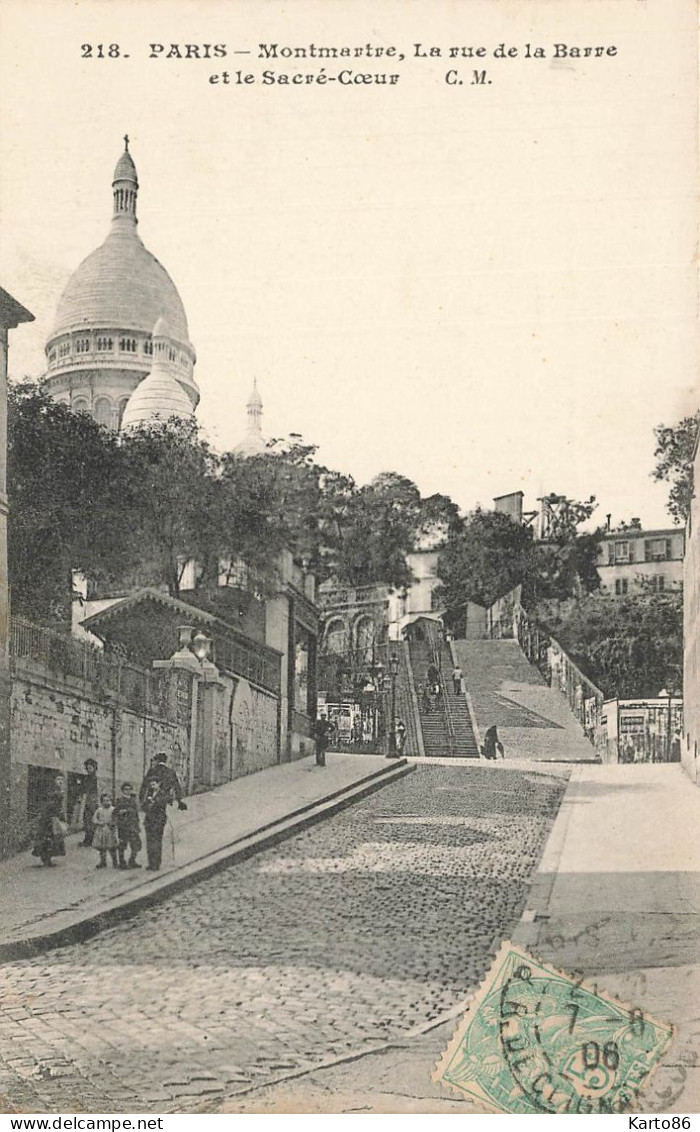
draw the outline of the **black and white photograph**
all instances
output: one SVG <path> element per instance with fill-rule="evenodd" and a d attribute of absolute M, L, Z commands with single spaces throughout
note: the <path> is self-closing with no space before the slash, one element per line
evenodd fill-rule
<path fill-rule="evenodd" d="M 694 484 L 700 426 L 697 368 L 697 8 L 690 0 L 239 0 L 4 0 L 0 15 L 0 1106 L 4 1129 L 40 1127 L 17 1117 L 140 1114 L 146 1130 L 182 1115 L 613 1115 L 641 1120 L 668 1113 L 674 1130 L 700 1110 L 700 512 Z"/>

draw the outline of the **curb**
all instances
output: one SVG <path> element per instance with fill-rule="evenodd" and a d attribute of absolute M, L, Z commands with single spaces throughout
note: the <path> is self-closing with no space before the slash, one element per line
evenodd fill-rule
<path fill-rule="evenodd" d="M 568 781 L 562 797 L 558 813 L 542 851 L 536 870 L 532 876 L 525 908 L 511 938 L 513 943 L 525 947 L 536 947 L 542 922 L 549 919 L 549 909 L 553 890 L 558 874 L 569 825 L 573 812 L 572 799 L 567 797 L 570 788 L 575 779 L 573 772 Z M 542 868 L 543 864 L 550 866 L 545 872 Z"/>
<path fill-rule="evenodd" d="M 345 808 L 413 772 L 417 769 L 404 758 L 316 801 L 309 803 L 205 856 L 196 859 L 170 873 L 146 881 L 147 891 L 132 890 L 105 903 L 102 907 L 84 914 L 77 913 L 73 921 L 56 930 L 0 943 L 0 964 L 32 958 L 43 952 L 87 940 L 104 930 L 156 904 L 162 899 L 204 879 L 229 866 L 243 861 L 263 850 L 274 846 L 304 829 L 341 811 Z"/>

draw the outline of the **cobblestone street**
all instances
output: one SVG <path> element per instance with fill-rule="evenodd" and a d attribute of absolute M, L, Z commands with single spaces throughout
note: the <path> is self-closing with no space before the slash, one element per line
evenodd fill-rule
<path fill-rule="evenodd" d="M 486 971 L 493 941 L 508 935 L 524 906 L 527 882 L 539 858 L 566 783 L 562 773 L 420 766 L 416 772 L 334 817 L 183 892 L 86 942 L 4 967 L 0 1022 L 1 1088 L 4 1110 L 113 1112 L 214 1110 L 252 1087 L 355 1051 L 370 1050 L 432 1019 L 459 1003 Z"/>

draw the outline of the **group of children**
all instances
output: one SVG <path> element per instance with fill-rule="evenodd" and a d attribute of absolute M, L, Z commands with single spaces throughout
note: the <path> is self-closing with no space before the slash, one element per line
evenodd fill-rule
<path fill-rule="evenodd" d="M 135 858 L 142 847 L 137 799 L 131 782 L 123 782 L 119 796 L 114 804 L 109 793 L 101 793 L 99 805 L 92 816 L 94 831 L 92 843 L 100 858 L 97 869 L 106 868 L 108 853 L 111 858 L 113 867 L 123 869 L 137 869 L 142 867 Z M 126 857 L 126 850 L 130 851 L 128 861 Z"/>

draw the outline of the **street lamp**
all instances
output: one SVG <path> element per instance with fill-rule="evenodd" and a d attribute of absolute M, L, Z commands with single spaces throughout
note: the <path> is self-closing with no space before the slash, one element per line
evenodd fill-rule
<path fill-rule="evenodd" d="M 389 729 L 387 758 L 398 757 L 396 750 L 396 720 L 395 716 L 396 708 L 396 680 L 399 669 L 399 660 L 398 656 L 395 652 L 391 654 L 389 664 L 390 668 L 391 688 L 391 707 L 389 721 Z"/>
<path fill-rule="evenodd" d="M 659 698 L 667 697 L 668 702 L 667 713 L 666 739 L 665 744 L 665 760 L 668 764 L 671 760 L 671 740 L 672 718 L 672 698 L 673 694 L 671 690 L 664 688 L 659 691 Z"/>
<path fill-rule="evenodd" d="M 383 679 L 384 667 L 380 661 L 376 661 L 373 654 L 372 662 L 369 666 L 368 671 L 368 688 L 371 687 L 372 695 L 371 709 L 372 713 L 372 739 L 376 741 L 379 733 L 379 710 L 380 698 L 383 687 Z"/>

